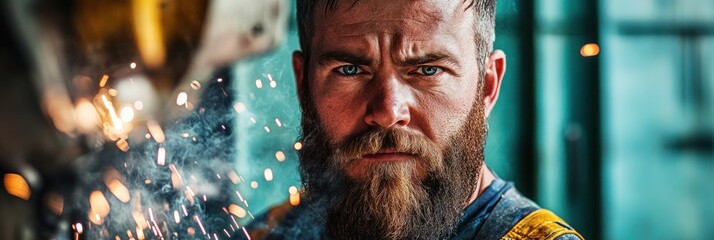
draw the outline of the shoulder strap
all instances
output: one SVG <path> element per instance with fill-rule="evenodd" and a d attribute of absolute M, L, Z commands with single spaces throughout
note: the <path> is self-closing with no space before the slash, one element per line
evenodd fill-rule
<path fill-rule="evenodd" d="M 585 239 L 581 235 L 568 225 L 566 224 L 564 220 L 560 218 L 550 211 L 545 209 L 539 209 L 529 214 L 520 221 L 501 238 L 502 240 L 519 239 L 535 239 L 552 240 L 560 236 L 567 234 L 572 234 L 577 236 L 581 239 Z"/>
<path fill-rule="evenodd" d="M 534 211 L 540 208 L 540 207 L 528 199 L 524 197 L 514 188 L 510 188 L 505 193 L 501 195 L 496 205 L 474 239 L 498 239 L 506 234 L 508 230 L 526 214 Z"/>

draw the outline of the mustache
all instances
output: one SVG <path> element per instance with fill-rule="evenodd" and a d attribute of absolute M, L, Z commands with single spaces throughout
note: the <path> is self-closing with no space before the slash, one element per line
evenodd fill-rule
<path fill-rule="evenodd" d="M 413 155 L 421 159 L 439 159 L 441 155 L 441 151 L 436 144 L 423 134 L 415 130 L 396 128 L 385 129 L 377 128 L 370 128 L 366 130 L 349 136 L 335 146 L 332 146 L 336 149 L 335 153 L 339 158 L 347 160 L 355 160 L 365 155 L 378 153 L 385 150 Z"/>

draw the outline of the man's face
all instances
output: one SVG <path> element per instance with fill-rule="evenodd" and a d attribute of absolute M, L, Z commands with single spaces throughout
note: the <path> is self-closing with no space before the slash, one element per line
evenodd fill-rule
<path fill-rule="evenodd" d="M 481 81 L 483 75 L 478 68 L 473 9 L 468 9 L 468 1 L 395 1 L 364 0 L 356 2 L 340 0 L 332 11 L 324 11 L 324 0 L 315 8 L 310 52 L 295 55 L 294 63 L 303 106 L 303 140 L 305 147 L 301 153 L 302 178 L 310 197 L 329 198 L 328 231 L 340 238 L 366 237 L 409 238 L 438 237 L 448 233 L 474 191 L 483 157 L 483 144 L 485 140 L 485 117 Z"/>
<path fill-rule="evenodd" d="M 326 130 L 327 138 L 331 144 L 338 144 L 351 135 L 374 127 L 384 129 L 403 129 L 422 134 L 444 150 L 448 139 L 460 129 L 471 110 L 477 94 L 479 75 L 477 67 L 472 11 L 464 11 L 460 1 L 360 1 L 351 9 L 347 10 L 353 1 L 341 1 L 334 11 L 323 15 L 320 6 L 315 16 L 307 80 L 310 93 L 321 123 Z M 408 154 L 392 153 L 385 148 L 384 153 L 365 156 L 363 161 L 402 161 L 409 158 Z M 362 164 L 358 164 L 348 172 L 352 178 L 362 178 Z"/>

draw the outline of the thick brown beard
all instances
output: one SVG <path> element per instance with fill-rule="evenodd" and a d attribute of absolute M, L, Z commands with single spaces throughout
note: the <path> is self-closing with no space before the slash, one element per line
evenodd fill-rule
<path fill-rule="evenodd" d="M 327 137 L 310 99 L 303 99 L 303 135 L 301 139 L 305 147 L 300 151 L 301 174 L 307 197 L 306 202 L 324 202 L 327 208 L 326 232 L 338 239 L 439 239 L 451 236 L 461 213 L 475 189 L 483 162 L 483 149 L 486 137 L 486 131 L 480 91 L 467 120 L 451 139 L 443 152 L 427 138 L 422 135 L 398 130 L 369 129 L 349 137 L 334 147 L 327 142 Z M 359 155 L 373 153 L 382 148 L 391 148 L 417 155 L 412 161 L 369 164 L 364 173 L 364 179 L 351 179 L 346 171 Z"/>
<path fill-rule="evenodd" d="M 429 201 L 429 194 L 426 189 L 421 186 L 427 175 L 443 176 L 445 172 L 439 148 L 424 136 L 398 129 L 383 130 L 371 129 L 360 134 L 348 138 L 339 146 L 335 147 L 336 151 L 331 157 L 331 161 L 333 172 L 343 173 L 340 182 L 344 183 L 346 188 L 328 212 L 328 231 L 340 236 L 352 236 L 364 238 L 366 234 L 374 234 L 391 239 L 402 236 L 404 232 L 410 231 L 410 220 L 417 219 L 427 219 L 430 212 L 429 208 L 419 206 L 423 203 Z M 365 154 L 373 154 L 381 149 L 389 149 L 414 154 L 413 159 L 396 162 L 383 162 L 375 163 L 358 159 Z M 361 169 L 357 177 L 347 172 L 355 168 Z M 369 224 L 369 232 L 353 226 Z M 373 239 L 378 236 L 368 236 Z"/>

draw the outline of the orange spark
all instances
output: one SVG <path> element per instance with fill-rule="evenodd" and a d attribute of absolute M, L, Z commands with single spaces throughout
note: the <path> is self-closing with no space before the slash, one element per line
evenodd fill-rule
<path fill-rule="evenodd" d="M 235 110 L 237 113 L 241 113 L 245 111 L 246 110 L 246 106 L 242 103 L 238 102 L 233 105 L 233 106 Z"/>
<path fill-rule="evenodd" d="M 109 78 L 110 77 L 106 74 L 105 73 L 102 77 L 101 81 L 100 79 L 99 87 L 104 88 L 106 84 Z"/>
<path fill-rule="evenodd" d="M 596 56 L 598 55 L 600 51 L 600 46 L 599 48 L 598 44 L 592 43 L 590 43 L 583 46 L 582 45 L 580 52 L 583 57 L 591 57 Z"/>
<path fill-rule="evenodd" d="M 164 147 L 160 147 L 158 150 L 157 157 L 157 164 L 161 166 L 164 166 L 165 162 L 165 159 L 166 151 Z"/>
<path fill-rule="evenodd" d="M 275 157 L 278 161 L 283 162 L 286 158 L 286 157 L 283 151 L 278 151 L 275 153 Z"/>
<path fill-rule="evenodd" d="M 176 168 L 172 163 L 171 165 L 170 163 L 169 168 L 171 172 L 171 176 L 172 186 L 174 189 L 178 189 L 179 188 L 183 185 L 183 181 L 181 176 Z"/>
<path fill-rule="evenodd" d="M 186 92 L 180 92 L 177 97 L 176 102 L 177 105 L 180 106 L 187 104 L 188 96 Z"/>
<path fill-rule="evenodd" d="M 231 170 L 232 171 L 228 172 L 228 177 L 233 184 L 238 184 L 240 181 L 239 177 L 235 171 Z"/>
<path fill-rule="evenodd" d="M 243 208 L 235 204 L 231 204 L 230 206 L 229 204 L 229 212 L 234 215 L 240 218 L 244 218 L 247 214 L 246 210 Z"/>
<path fill-rule="evenodd" d="M 201 86 L 200 82 L 199 82 L 196 80 L 195 80 L 191 82 L 190 85 L 192 89 L 197 90 L 201 88 Z"/>
<path fill-rule="evenodd" d="M 8 194 L 19 198 L 25 200 L 29 200 L 31 194 L 31 190 L 29 185 L 25 179 L 21 175 L 12 173 L 4 174 L 4 186 Z"/>
<path fill-rule="evenodd" d="M 125 139 L 121 138 L 118 141 L 117 139 L 116 145 L 121 151 L 126 152 L 129 150 L 129 145 L 127 141 Z"/>
<path fill-rule="evenodd" d="M 45 202 L 48 207 L 51 211 L 57 215 L 61 215 L 63 211 L 64 204 L 64 200 L 62 196 L 60 194 L 53 192 L 51 192 L 47 194 L 45 198 Z"/>
<path fill-rule="evenodd" d="M 156 142 L 160 144 L 164 142 L 165 138 L 164 133 L 161 127 L 156 121 L 150 120 L 151 121 L 147 121 L 147 127 L 149 131 L 155 140 Z"/>
<path fill-rule="evenodd" d="M 268 180 L 268 182 L 273 180 L 273 173 L 271 169 L 270 168 L 266 168 L 264 171 L 264 176 L 266 180 L 267 182 Z"/>
<path fill-rule="evenodd" d="M 98 214 L 99 217 L 102 218 L 106 217 L 109 214 L 110 210 L 110 206 L 104 195 L 101 191 L 96 190 L 91 193 L 89 201 L 91 210 L 92 213 Z"/>
<path fill-rule="evenodd" d="M 88 213 L 88 218 L 90 221 L 91 222 L 96 225 L 102 225 L 104 222 L 104 218 L 98 214 L 90 210 Z"/>
<path fill-rule="evenodd" d="M 108 182 L 107 185 L 111 193 L 117 197 L 121 202 L 128 203 L 130 200 L 130 195 L 128 189 L 117 179 L 113 179 Z"/>
<path fill-rule="evenodd" d="M 300 201 L 300 193 L 298 192 L 294 193 L 296 194 L 291 194 L 289 200 L 291 204 L 291 205 L 295 206 L 299 205 Z"/>
<path fill-rule="evenodd" d="M 142 230 L 147 228 L 148 227 L 148 223 L 145 218 L 142 209 L 141 200 L 141 196 L 139 192 L 138 191 L 133 195 L 132 202 L 132 217 L 137 225 L 137 229 L 141 229 Z"/>

